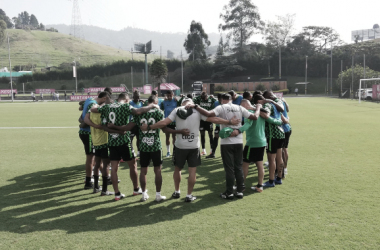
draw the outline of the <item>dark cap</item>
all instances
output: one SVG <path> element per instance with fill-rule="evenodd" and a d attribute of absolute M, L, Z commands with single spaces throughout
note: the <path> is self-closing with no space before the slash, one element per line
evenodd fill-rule
<path fill-rule="evenodd" d="M 231 100 L 231 95 L 227 93 L 225 93 L 222 95 L 222 99 L 225 100 Z"/>

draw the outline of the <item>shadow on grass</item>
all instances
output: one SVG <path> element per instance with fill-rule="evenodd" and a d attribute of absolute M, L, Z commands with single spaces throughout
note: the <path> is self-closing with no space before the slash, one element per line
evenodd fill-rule
<path fill-rule="evenodd" d="M 200 194 L 194 203 L 184 203 L 185 191 L 180 199 L 169 199 L 160 203 L 153 202 L 154 197 L 143 203 L 139 201 L 140 197 L 129 197 L 117 202 L 113 201 L 113 196 L 100 197 L 99 194 L 91 194 L 91 190 L 83 190 L 83 166 L 81 165 L 36 172 L 16 177 L 10 180 L 11 184 L 0 187 L 0 231 L 19 233 L 26 233 L 38 231 L 63 230 L 69 233 L 92 231 L 101 231 L 161 223 L 167 221 L 179 220 L 188 215 L 204 209 L 225 204 L 227 202 L 219 198 L 219 193 L 225 190 L 225 172 L 220 158 L 214 159 L 202 159 L 202 165 L 197 170 L 197 180 L 194 190 L 194 194 Z M 257 182 L 257 171 L 255 167 L 251 165 L 249 181 Z M 171 173 L 173 169 L 170 161 L 166 158 L 162 171 Z M 165 180 L 164 185 L 173 185 L 173 179 Z M 125 171 L 126 166 L 122 166 L 119 171 Z M 187 184 L 187 178 L 183 178 L 182 182 Z M 252 194 L 250 191 L 246 191 L 247 195 Z M 151 170 L 149 174 L 154 174 Z M 153 182 L 148 185 L 153 186 Z M 248 190 L 250 185 L 246 185 Z M 252 174 L 256 177 L 252 178 Z"/>

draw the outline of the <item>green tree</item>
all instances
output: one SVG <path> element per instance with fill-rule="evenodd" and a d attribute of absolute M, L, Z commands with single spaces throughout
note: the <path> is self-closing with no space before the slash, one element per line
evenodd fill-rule
<path fill-rule="evenodd" d="M 274 47 L 279 48 L 283 47 L 286 43 L 290 41 L 291 37 L 291 34 L 294 28 L 294 17 L 295 15 L 288 14 L 284 16 L 277 16 L 277 22 L 268 22 L 265 27 L 264 31 L 265 39 L 267 43 Z"/>
<path fill-rule="evenodd" d="M 102 80 L 99 76 L 95 76 L 93 79 L 93 82 L 98 86 L 100 86 L 101 82 L 102 84 Z"/>
<path fill-rule="evenodd" d="M 164 82 L 166 75 L 167 77 L 168 71 L 167 67 L 163 60 L 159 59 L 155 59 L 152 63 L 151 67 L 150 68 L 150 73 L 153 78 L 154 78 L 158 85 L 158 92 L 160 95 L 160 86 L 162 82 Z"/>
<path fill-rule="evenodd" d="M 1 8 L 0 11 L 0 20 L 3 20 L 6 24 L 8 29 L 14 28 L 12 27 L 14 26 L 11 20 Z"/>
<path fill-rule="evenodd" d="M 45 30 L 45 27 L 42 22 L 41 24 L 40 22 L 39 29 L 44 30 Z"/>
<path fill-rule="evenodd" d="M 232 39 L 236 51 L 242 51 L 244 46 L 252 35 L 258 33 L 262 30 L 264 23 L 261 19 L 258 9 L 252 2 L 251 0 L 230 0 L 229 4 L 223 7 L 224 13 L 220 13 L 220 17 L 225 23 L 219 25 L 219 29 L 230 32 L 227 35 L 227 39 Z"/>
<path fill-rule="evenodd" d="M 7 27 L 5 21 L 1 20 L 0 21 L 0 45 L 2 44 L 4 40 L 6 35 L 5 32 L 5 31 Z"/>
<path fill-rule="evenodd" d="M 33 13 L 30 17 L 30 24 L 32 27 L 37 28 L 39 27 L 39 23 L 35 15 Z"/>
<path fill-rule="evenodd" d="M 356 65 L 352 68 L 348 68 L 344 71 L 340 73 L 338 79 L 336 80 L 336 84 L 340 89 L 340 85 L 342 81 L 342 88 L 346 89 L 350 89 L 353 82 L 352 91 L 356 92 L 355 91 L 359 89 L 360 79 L 364 79 L 364 69 L 365 68 L 360 65 Z M 366 67 L 366 78 L 379 78 L 380 76 L 380 72 L 376 71 L 373 70 L 368 67 Z M 379 84 L 379 81 L 374 81 L 372 82 L 366 82 L 367 86 L 372 86 L 372 84 Z M 361 87 L 364 88 L 364 85 Z"/>
<path fill-rule="evenodd" d="M 303 31 L 299 34 L 305 37 L 305 39 L 315 46 L 317 52 L 322 53 L 328 48 L 332 45 L 333 47 L 338 46 L 343 44 L 343 42 L 340 38 L 340 36 L 335 30 L 330 27 L 316 26 L 305 26 L 307 27 L 303 27 Z"/>
<path fill-rule="evenodd" d="M 189 55 L 189 60 L 203 59 L 203 60 L 207 59 L 207 56 L 205 50 L 206 47 L 210 46 L 210 41 L 208 40 L 208 36 L 205 32 L 200 22 L 196 22 L 193 20 L 190 25 L 190 29 L 188 32 L 187 38 L 185 40 L 184 46 L 186 50 Z"/>

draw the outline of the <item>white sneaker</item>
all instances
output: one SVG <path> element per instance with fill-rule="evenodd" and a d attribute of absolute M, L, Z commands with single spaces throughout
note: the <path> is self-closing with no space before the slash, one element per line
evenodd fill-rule
<path fill-rule="evenodd" d="M 166 196 L 156 195 L 155 201 L 158 202 L 165 200 L 166 200 Z"/>
<path fill-rule="evenodd" d="M 252 186 L 251 189 L 254 191 L 261 193 L 263 191 L 263 187 Z"/>
<path fill-rule="evenodd" d="M 142 193 L 142 198 L 139 200 L 142 202 L 146 201 L 149 197 L 148 193 L 147 192 L 143 192 L 145 193 Z"/>
<path fill-rule="evenodd" d="M 143 193 L 142 188 L 141 190 L 140 186 L 138 191 L 133 191 L 133 196 L 135 196 Z M 146 192 L 148 191 L 147 189 Z"/>

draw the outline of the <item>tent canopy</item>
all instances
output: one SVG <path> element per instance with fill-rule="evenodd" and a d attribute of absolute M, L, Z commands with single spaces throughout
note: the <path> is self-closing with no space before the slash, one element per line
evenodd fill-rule
<path fill-rule="evenodd" d="M 302 85 L 313 84 L 310 82 L 300 82 L 296 83 L 296 85 Z"/>

